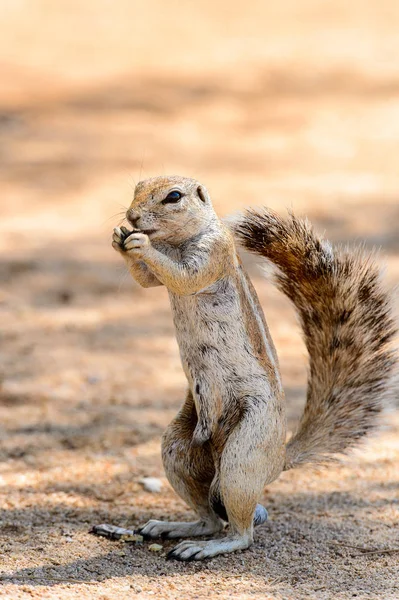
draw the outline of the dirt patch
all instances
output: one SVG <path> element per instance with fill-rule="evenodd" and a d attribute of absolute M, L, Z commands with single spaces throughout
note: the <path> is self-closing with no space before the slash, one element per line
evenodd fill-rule
<path fill-rule="evenodd" d="M 285 473 L 265 491 L 263 500 L 271 519 L 257 530 L 253 547 L 244 553 L 218 557 L 203 564 L 166 562 L 164 555 L 173 545 L 165 541 L 162 554 L 150 553 L 147 544 L 133 546 L 89 536 L 91 525 L 103 522 L 134 526 L 153 518 L 188 520 L 193 516 L 167 485 L 160 459 L 160 435 L 180 406 L 185 385 L 165 289 L 143 290 L 134 285 L 110 245 L 112 227 L 120 222 L 137 179 L 167 172 L 196 177 L 208 186 L 220 215 L 249 205 L 266 204 L 282 213 L 287 207 L 307 216 L 335 242 L 364 241 L 367 247 L 382 246 L 388 285 L 399 282 L 397 141 L 399 136 L 398 70 L 386 59 L 399 51 L 397 29 L 398 6 L 396 2 L 336 3 L 328 8 L 311 0 L 285 0 L 274 7 L 261 2 L 173 3 L 167 11 L 163 2 L 24 2 L 3 2 L 0 43 L 4 84 L 0 93 L 0 281 L 1 357 L 0 368 L 0 499 L 1 596 L 8 598 L 82 599 L 157 598 L 396 599 L 399 592 L 399 480 L 399 412 L 394 407 L 383 429 L 340 465 Z M 247 261 L 278 349 L 287 397 L 290 430 L 294 429 L 306 396 L 306 355 L 292 308 L 264 279 L 254 263 Z M 143 476 L 161 477 L 164 486 L 161 494 L 145 492 L 139 482 Z"/>

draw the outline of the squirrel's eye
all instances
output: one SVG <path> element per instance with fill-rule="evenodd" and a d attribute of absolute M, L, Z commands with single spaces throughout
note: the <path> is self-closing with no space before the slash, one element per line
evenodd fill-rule
<path fill-rule="evenodd" d="M 183 194 L 182 193 L 176 190 L 169 192 L 167 196 L 162 200 L 162 204 L 173 203 L 178 203 L 183 196 Z"/>

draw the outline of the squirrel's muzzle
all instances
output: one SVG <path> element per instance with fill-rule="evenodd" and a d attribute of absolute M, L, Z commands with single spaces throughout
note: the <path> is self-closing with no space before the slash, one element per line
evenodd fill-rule
<path fill-rule="evenodd" d="M 127 210 L 126 214 L 126 218 L 131 225 L 135 228 L 138 228 L 138 222 L 141 216 L 141 214 L 135 210 L 131 208 Z"/>

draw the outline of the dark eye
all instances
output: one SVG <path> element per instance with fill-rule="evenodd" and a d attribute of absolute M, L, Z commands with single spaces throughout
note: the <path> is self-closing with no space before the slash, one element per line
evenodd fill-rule
<path fill-rule="evenodd" d="M 167 196 L 162 200 L 162 204 L 172 203 L 176 203 L 180 201 L 183 196 L 184 195 L 180 192 L 176 190 L 169 192 Z"/>

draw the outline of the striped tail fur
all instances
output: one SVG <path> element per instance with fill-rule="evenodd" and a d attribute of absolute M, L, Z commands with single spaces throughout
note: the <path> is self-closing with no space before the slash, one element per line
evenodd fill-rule
<path fill-rule="evenodd" d="M 297 431 L 287 444 L 285 470 L 311 462 L 324 462 L 330 454 L 341 453 L 354 444 L 376 425 L 385 400 L 392 390 L 392 378 L 396 357 L 391 342 L 396 332 L 389 296 L 381 287 L 379 270 L 372 257 L 361 248 L 349 249 L 333 246 L 315 234 L 309 222 L 290 215 L 285 219 L 266 209 L 258 211 L 250 209 L 235 221 L 234 229 L 240 243 L 250 252 L 263 256 L 277 268 L 276 285 L 293 303 L 299 316 L 310 361 L 306 405 Z"/>

